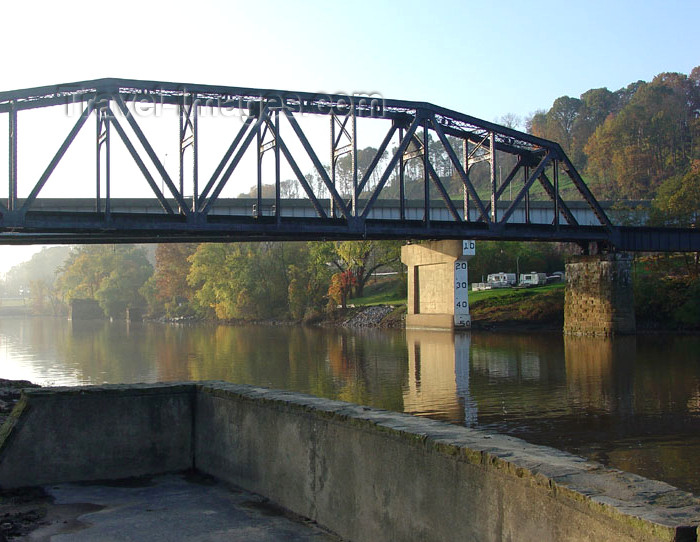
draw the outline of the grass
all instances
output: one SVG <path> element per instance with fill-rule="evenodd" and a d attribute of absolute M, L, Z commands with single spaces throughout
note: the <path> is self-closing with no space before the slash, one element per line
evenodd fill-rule
<path fill-rule="evenodd" d="M 383 277 L 373 281 L 365 286 L 362 297 L 349 299 L 348 303 L 357 306 L 390 305 L 405 305 L 407 301 L 406 296 L 399 293 L 400 279 L 395 275 L 390 277 Z"/>
<path fill-rule="evenodd" d="M 546 286 L 523 289 L 505 289 L 470 293 L 470 303 L 473 322 L 487 324 L 503 323 L 511 325 L 543 325 L 558 329 L 563 323 L 565 283 L 560 283 Z"/>
<path fill-rule="evenodd" d="M 518 289 L 503 289 L 469 292 L 470 311 L 473 323 L 489 325 L 495 324 L 514 325 L 544 325 L 554 328 L 561 327 L 563 320 L 563 311 L 565 283 L 558 283 L 546 286 Z M 400 305 L 394 318 L 397 322 L 401 320 L 405 309 L 406 297 L 401 295 L 400 278 L 395 277 L 383 277 L 366 285 L 363 297 L 347 300 L 356 307 L 363 307 L 375 305 Z"/>
<path fill-rule="evenodd" d="M 469 292 L 469 302 L 472 304 L 483 302 L 489 302 L 488 305 L 494 305 L 515 303 L 536 295 L 555 290 L 565 288 L 565 283 L 560 283 L 537 287 L 518 289 L 510 288 Z"/>
<path fill-rule="evenodd" d="M 365 286 L 363 297 L 349 299 L 348 303 L 358 306 L 389 305 L 405 305 L 407 301 L 406 296 L 399 293 L 399 277 L 383 277 Z M 545 286 L 521 289 L 500 289 L 469 292 L 469 299 L 470 305 L 485 302 L 489 305 L 502 305 L 520 302 L 533 296 L 564 288 L 564 282 Z"/>

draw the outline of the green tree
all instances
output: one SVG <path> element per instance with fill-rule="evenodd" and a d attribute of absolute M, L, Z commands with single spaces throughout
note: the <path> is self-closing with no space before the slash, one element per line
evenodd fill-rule
<path fill-rule="evenodd" d="M 583 103 L 580 99 L 563 96 L 556 99 L 547 114 L 548 132 L 552 135 L 554 139 L 560 142 L 565 151 L 570 151 L 573 139 L 573 129 L 578 117 Z"/>
<path fill-rule="evenodd" d="M 331 273 L 330 269 L 326 264 L 326 260 L 322 251 L 316 252 L 315 247 L 322 247 L 323 243 L 309 242 L 299 248 L 293 263 L 288 268 L 289 283 L 288 294 L 289 311 L 291 316 L 296 319 L 306 319 L 314 316 L 319 313 L 322 308 L 330 279 Z"/>
<path fill-rule="evenodd" d="M 196 251 L 189 258 L 191 265 L 187 278 L 187 283 L 196 291 L 193 300 L 195 309 L 203 317 L 214 315 L 221 320 L 235 317 L 235 305 L 234 300 L 237 293 L 227 263 L 228 255 L 239 250 L 238 245 L 215 243 L 200 244 Z"/>
<path fill-rule="evenodd" d="M 96 293 L 105 277 L 113 270 L 116 251 L 116 246 L 100 245 L 87 245 L 75 247 L 64 264 L 58 271 L 56 285 L 61 297 L 65 301 L 78 298 L 96 299 Z"/>
<path fill-rule="evenodd" d="M 657 195 L 652 204 L 653 215 L 656 223 L 682 227 L 698 227 L 700 219 L 700 161 L 698 161 L 693 169 L 684 176 L 675 176 L 665 181 L 659 188 Z"/>
<path fill-rule="evenodd" d="M 304 259 L 299 255 L 305 245 L 301 243 L 282 243 L 267 242 L 263 243 L 219 244 L 201 244 L 190 257 L 191 267 L 187 277 L 188 284 L 195 290 L 193 301 L 196 310 L 203 315 L 214 315 L 220 319 L 250 319 L 284 317 L 289 314 L 290 265 Z"/>
<path fill-rule="evenodd" d="M 116 251 L 116 256 L 111 262 L 114 266 L 101 282 L 99 289 L 95 292 L 95 297 L 107 316 L 116 317 L 122 317 L 130 307 L 141 307 L 145 305 L 145 300 L 141 294 L 140 289 L 153 273 L 153 268 L 147 258 L 144 250 L 139 248 L 128 248 Z"/>
<path fill-rule="evenodd" d="M 56 283 L 56 290 L 63 301 L 68 303 L 71 299 L 80 298 L 96 299 L 107 316 L 122 316 L 128 307 L 143 305 L 145 301 L 139 292 L 145 282 L 151 275 L 153 270 L 143 248 L 130 245 L 113 246 L 103 245 L 90 245 L 75 248 L 60 271 Z"/>

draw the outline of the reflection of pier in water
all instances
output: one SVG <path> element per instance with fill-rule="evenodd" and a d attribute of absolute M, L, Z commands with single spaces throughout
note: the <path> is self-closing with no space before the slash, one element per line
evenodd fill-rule
<path fill-rule="evenodd" d="M 476 403 L 471 396 L 469 363 L 471 338 L 468 332 L 455 333 L 443 331 L 406 330 L 406 339 L 408 350 L 408 384 L 404 393 L 404 412 L 417 412 L 448 420 L 462 419 L 460 409 L 463 408 L 464 422 L 468 427 L 477 424 L 477 410 Z"/>

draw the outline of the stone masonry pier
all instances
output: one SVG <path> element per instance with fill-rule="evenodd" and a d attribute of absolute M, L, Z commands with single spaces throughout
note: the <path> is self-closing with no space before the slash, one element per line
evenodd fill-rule
<path fill-rule="evenodd" d="M 605 467 L 548 447 L 531 445 L 519 439 L 401 414 L 294 393 L 220 382 L 210 382 L 27 390 L 0 432 L 0 485 L 3 489 L 81 481 L 111 480 L 195 470 L 265 497 L 351 541 L 422 541 L 617 542 L 696 541 L 700 522 L 700 499 L 668 485 Z"/>
<path fill-rule="evenodd" d="M 564 334 L 581 335 L 601 335 L 605 336 L 635 333 L 636 329 L 633 288 L 631 278 L 632 257 L 628 254 L 617 253 L 589 256 L 575 256 L 566 263 L 566 281 L 564 327 Z"/>

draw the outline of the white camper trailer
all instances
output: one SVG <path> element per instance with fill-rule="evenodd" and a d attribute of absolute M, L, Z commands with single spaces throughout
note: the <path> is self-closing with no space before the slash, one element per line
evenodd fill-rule
<path fill-rule="evenodd" d="M 500 273 L 489 274 L 487 278 L 487 283 L 491 285 L 492 288 L 506 288 L 514 286 L 516 283 L 516 275 L 513 273 L 498 272 Z"/>
<path fill-rule="evenodd" d="M 526 287 L 533 286 L 539 286 L 547 284 L 547 277 L 545 273 L 538 273 L 534 271 L 530 273 L 521 274 L 520 277 L 519 284 Z"/>

